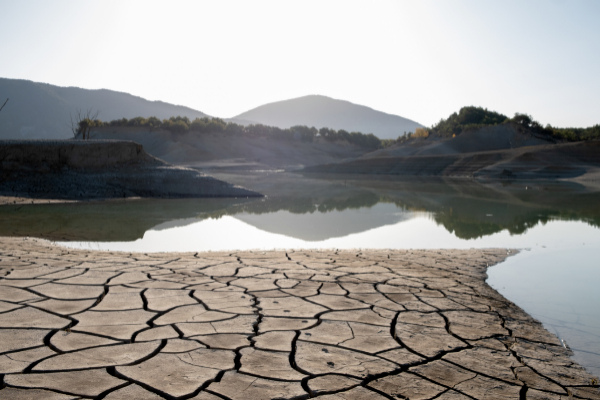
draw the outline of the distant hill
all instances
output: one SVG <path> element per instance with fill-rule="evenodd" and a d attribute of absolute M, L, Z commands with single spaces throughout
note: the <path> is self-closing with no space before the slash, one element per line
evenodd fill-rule
<path fill-rule="evenodd" d="M 255 121 L 262 124 L 284 128 L 288 128 L 295 125 L 305 125 L 320 128 L 325 127 L 365 133 L 372 133 L 382 139 L 394 139 L 406 132 L 413 132 L 417 128 L 423 126 L 416 122 L 399 116 L 381 112 L 368 107 L 355 104 L 346 101 L 333 99 L 325 96 L 315 95 L 311 95 L 298 98 L 266 104 L 236 116 L 234 119 L 241 120 Z"/>
<path fill-rule="evenodd" d="M 161 119 L 179 115 L 186 116 L 191 119 L 208 116 L 201 112 L 187 107 L 174 105 L 160 101 L 149 101 L 142 98 L 125 93 L 103 89 L 97 90 L 91 90 L 72 87 L 63 87 L 23 80 L 0 78 L 0 99 L 4 102 L 6 98 L 11 98 L 0 114 L 0 139 L 28 139 L 35 138 L 58 139 L 73 137 L 69 128 L 70 119 L 69 112 L 73 113 L 78 108 L 83 110 L 92 109 L 99 112 L 98 118 L 104 121 L 141 116 L 146 117 L 155 116 Z"/>

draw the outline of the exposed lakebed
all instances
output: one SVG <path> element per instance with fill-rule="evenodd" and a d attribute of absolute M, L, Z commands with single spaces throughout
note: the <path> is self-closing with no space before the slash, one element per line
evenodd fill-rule
<path fill-rule="evenodd" d="M 481 184 L 473 181 L 399 180 L 374 177 L 310 176 L 282 173 L 239 174 L 219 173 L 215 177 L 267 194 L 265 200 L 229 199 L 115 201 L 92 203 L 9 206 L 0 208 L 1 236 L 36 236 L 58 241 L 67 247 L 142 252 L 171 251 L 207 251 L 288 248 L 394 248 L 511 248 L 526 249 L 505 262 L 488 270 L 490 285 L 540 321 L 575 351 L 575 360 L 596 375 L 600 374 L 600 294 L 595 288 L 600 277 L 600 220 L 599 193 L 574 183 L 525 183 Z"/>

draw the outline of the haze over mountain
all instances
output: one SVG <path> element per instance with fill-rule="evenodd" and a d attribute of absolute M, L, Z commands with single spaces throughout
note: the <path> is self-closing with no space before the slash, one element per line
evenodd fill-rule
<path fill-rule="evenodd" d="M 185 116 L 191 119 L 206 117 L 205 113 L 188 107 L 166 103 L 161 101 L 151 101 L 126 93 L 104 89 L 92 90 L 73 87 L 62 87 L 49 84 L 23 80 L 0 78 L 0 100 L 11 99 L 0 114 L 0 139 L 65 139 L 73 137 L 70 128 L 70 113 L 74 114 L 77 109 L 99 111 L 98 119 L 105 121 L 124 118 L 147 117 L 155 116 L 161 119 L 177 116 Z M 412 132 L 421 125 L 411 120 L 395 115 L 388 114 L 360 105 L 319 95 L 311 95 L 303 97 L 263 105 L 227 120 L 245 125 L 255 123 L 286 128 L 296 125 L 303 125 L 336 129 L 344 129 L 350 132 L 372 133 L 382 139 L 389 138 L 394 139 L 406 132 Z"/>
<path fill-rule="evenodd" d="M 382 139 L 394 139 L 406 132 L 413 132 L 418 127 L 423 127 L 419 123 L 399 116 L 378 111 L 368 107 L 320 95 L 311 95 L 303 97 L 266 104 L 236 116 L 235 119 L 255 121 L 267 125 L 276 126 L 282 128 L 288 128 L 295 125 L 305 125 L 320 128 L 325 127 L 365 133 L 372 133 Z"/>
<path fill-rule="evenodd" d="M 193 119 L 207 115 L 199 111 L 187 107 L 175 105 L 159 101 L 150 101 L 130 94 L 105 89 L 91 90 L 72 87 L 63 87 L 30 81 L 0 78 L 0 98 L 3 103 L 6 98 L 10 99 L 0 114 L 0 138 L 5 139 L 25 138 L 30 139 L 34 138 L 61 139 L 71 138 L 72 134 L 69 127 L 70 123 L 70 113 L 74 113 L 78 109 L 84 110 L 91 109 L 99 112 L 98 118 L 104 121 L 141 116 L 146 117 L 155 116 L 161 119 L 179 115 Z"/>

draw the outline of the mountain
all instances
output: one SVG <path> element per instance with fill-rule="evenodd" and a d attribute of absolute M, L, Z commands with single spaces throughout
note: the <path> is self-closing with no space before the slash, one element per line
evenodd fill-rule
<path fill-rule="evenodd" d="M 418 127 L 423 127 L 419 123 L 399 116 L 381 112 L 368 107 L 319 95 L 310 95 L 303 97 L 266 104 L 236 116 L 234 119 L 254 121 L 266 125 L 276 126 L 282 128 L 288 128 L 295 125 L 302 125 L 313 126 L 317 128 L 325 127 L 365 133 L 372 133 L 382 139 L 394 139 L 406 132 L 413 132 Z"/>
<path fill-rule="evenodd" d="M 149 101 L 142 98 L 125 93 L 103 89 L 97 90 L 91 90 L 72 87 L 63 87 L 23 80 L 0 78 L 0 99 L 3 104 L 6 98 L 10 99 L 0 114 L 0 139 L 34 138 L 61 139 L 73 137 L 70 130 L 70 113 L 74 113 L 78 109 L 99 111 L 98 119 L 105 121 L 141 116 L 146 117 L 155 116 L 161 119 L 179 115 L 186 116 L 191 119 L 208 116 L 201 112 L 187 107 L 175 105 L 159 101 Z"/>

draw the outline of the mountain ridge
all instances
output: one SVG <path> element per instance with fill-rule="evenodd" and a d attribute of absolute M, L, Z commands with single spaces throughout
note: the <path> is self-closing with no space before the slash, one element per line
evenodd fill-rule
<path fill-rule="evenodd" d="M 64 139 L 73 137 L 69 127 L 71 114 L 77 109 L 99 111 L 99 119 L 109 121 L 114 119 L 155 116 L 162 119 L 177 115 L 186 116 L 191 119 L 209 116 L 203 112 L 184 106 L 171 104 L 160 100 L 152 101 L 125 92 L 121 92 L 108 89 L 86 89 L 72 86 L 66 87 L 20 79 L 0 78 L 0 95 L 4 98 L 10 98 L 9 102 L 0 115 L 0 139 Z"/>
<path fill-rule="evenodd" d="M 379 111 L 367 106 L 356 104 L 346 100 L 335 99 L 327 96 L 313 94 L 296 98 L 268 103 L 257 107 L 233 117 L 234 119 L 255 121 L 265 125 L 276 126 L 283 129 L 296 125 L 314 126 L 319 129 L 323 127 L 368 133 L 372 133 L 382 139 L 395 139 L 404 133 L 412 132 L 423 125 L 409 119 L 400 116 Z"/>
<path fill-rule="evenodd" d="M 22 79 L 0 78 L 0 97 L 11 99 L 0 115 L 0 139 L 64 139 L 71 138 L 70 117 L 77 109 L 99 111 L 98 120 L 109 121 L 117 119 L 154 116 L 160 119 L 167 119 L 174 116 L 184 116 L 192 120 L 210 115 L 183 105 L 177 105 L 158 100 L 148 100 L 132 94 L 108 89 L 88 89 L 71 86 L 65 87 Z M 318 128 L 343 129 L 349 132 L 373 133 L 381 139 L 394 139 L 406 132 L 413 132 L 420 124 L 400 116 L 381 112 L 369 107 L 321 95 L 309 95 L 298 98 L 264 104 L 232 118 L 224 118 L 225 121 L 246 125 L 259 124 L 288 128 L 294 125 L 314 126 Z"/>

